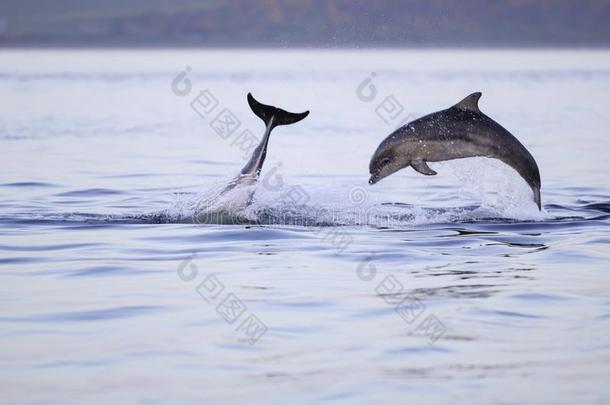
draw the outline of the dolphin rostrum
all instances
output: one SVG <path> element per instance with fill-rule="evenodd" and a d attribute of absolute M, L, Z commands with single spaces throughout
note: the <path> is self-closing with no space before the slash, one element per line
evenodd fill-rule
<path fill-rule="evenodd" d="M 478 103 L 482 93 L 477 92 L 470 95 L 452 107 L 423 117 L 403 126 L 392 133 L 379 145 L 370 162 L 369 170 L 371 175 L 369 183 L 373 184 L 401 169 L 411 166 L 418 172 L 425 175 L 435 175 L 438 174 L 425 163 L 472 157 L 484 157 L 497 159 L 513 168 L 525 180 L 532 190 L 535 203 L 541 209 L 540 188 L 541 184 L 539 170 L 535 160 L 525 147 L 510 133 L 499 124 L 479 110 Z"/>
<path fill-rule="evenodd" d="M 260 103 L 248 92 L 247 99 L 251 110 L 260 118 L 264 121 L 266 127 L 265 132 L 259 144 L 253 152 L 249 160 L 239 173 L 220 194 L 222 195 L 238 186 L 246 186 L 254 184 L 257 180 L 262 169 L 266 156 L 270 133 L 276 126 L 293 124 L 300 121 L 309 115 L 309 110 L 302 113 L 294 113 L 288 112 L 282 109 Z"/>

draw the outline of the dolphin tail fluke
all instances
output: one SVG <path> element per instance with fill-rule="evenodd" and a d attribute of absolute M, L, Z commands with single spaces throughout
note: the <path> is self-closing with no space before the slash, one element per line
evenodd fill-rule
<path fill-rule="evenodd" d="M 309 115 L 309 110 L 302 113 L 292 113 L 276 107 L 263 104 L 258 102 L 249 92 L 247 98 L 252 111 L 260 118 L 264 121 L 266 126 L 270 125 L 273 127 L 281 125 L 287 125 L 295 123 L 303 119 Z"/>

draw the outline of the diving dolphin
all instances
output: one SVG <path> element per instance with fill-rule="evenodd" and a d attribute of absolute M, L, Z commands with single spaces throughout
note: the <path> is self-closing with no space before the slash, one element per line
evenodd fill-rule
<path fill-rule="evenodd" d="M 249 160 L 239 173 L 220 194 L 222 195 L 238 186 L 245 186 L 254 184 L 257 180 L 262 169 L 266 156 L 267 148 L 271 131 L 277 126 L 293 124 L 300 121 L 309 115 L 309 110 L 302 113 L 292 113 L 276 107 L 263 104 L 259 102 L 248 92 L 247 99 L 251 110 L 260 118 L 264 121 L 266 127 L 265 132 L 259 144 L 253 152 Z"/>
<path fill-rule="evenodd" d="M 497 159 L 513 168 L 527 183 L 533 191 L 534 200 L 541 211 L 540 188 L 541 184 L 539 170 L 535 160 L 525 147 L 510 133 L 499 124 L 479 110 L 478 103 L 482 93 L 477 92 L 468 96 L 452 107 L 423 117 L 403 126 L 392 133 L 379 145 L 370 162 L 369 171 L 371 175 L 369 183 L 374 184 L 401 169 L 411 166 L 418 172 L 425 175 L 438 174 L 425 163 L 472 157 L 484 157 Z"/>

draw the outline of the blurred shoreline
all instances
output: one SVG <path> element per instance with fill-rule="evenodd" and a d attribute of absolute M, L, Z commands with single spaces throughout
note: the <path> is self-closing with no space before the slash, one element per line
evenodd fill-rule
<path fill-rule="evenodd" d="M 326 48 L 339 49 L 384 47 L 389 48 L 539 48 L 610 47 L 610 0 L 500 0 L 492 2 L 485 0 L 436 0 L 432 2 L 416 0 L 379 0 L 372 2 L 361 0 L 270 0 L 262 2 L 239 0 L 228 2 L 217 0 L 176 0 L 171 3 L 163 0 L 105 0 L 101 1 L 61 0 L 50 2 L 36 2 L 17 0 L 4 0 L 0 5 L 0 47 L 30 47 L 191 48 Z"/>
<path fill-rule="evenodd" d="M 258 45 L 221 45 L 217 46 L 183 45 L 178 46 L 166 45 L 85 45 L 53 44 L 46 45 L 36 44 L 0 44 L 0 52 L 8 50 L 57 50 L 61 51 L 78 50 L 106 50 L 110 51 L 123 50 L 161 51 L 218 50 L 249 51 L 343 51 L 402 51 L 446 51 L 578 51 L 605 51 L 610 50 L 610 45 L 572 45 L 568 44 L 562 45 L 461 45 L 443 46 L 427 45 L 417 46 L 383 45 L 377 46 L 373 45 L 357 46 L 316 46 L 300 45 L 280 46 Z"/>

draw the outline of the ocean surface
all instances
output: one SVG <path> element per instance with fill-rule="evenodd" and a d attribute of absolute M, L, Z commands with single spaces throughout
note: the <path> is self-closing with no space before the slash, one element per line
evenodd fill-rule
<path fill-rule="evenodd" d="M 423 51 L 267 51 L 3 50 L 0 55 L 0 403 L 215 403 L 224 401 L 258 403 L 370 402 L 431 403 L 610 403 L 610 377 L 610 51 L 529 50 Z M 439 175 L 426 177 L 407 168 L 371 187 L 368 183 L 368 160 L 381 140 L 404 122 L 453 105 L 475 90 L 483 92 L 480 108 L 514 134 L 536 158 L 541 173 L 543 210 L 538 212 L 526 183 L 507 165 L 483 158 L 429 164 Z M 260 182 L 219 201 L 215 196 L 243 166 L 264 127 L 245 102 L 248 91 L 262 102 L 296 112 L 311 110 L 305 121 L 273 131 Z M 254 202 L 245 208 L 242 202 L 252 194 Z"/>

